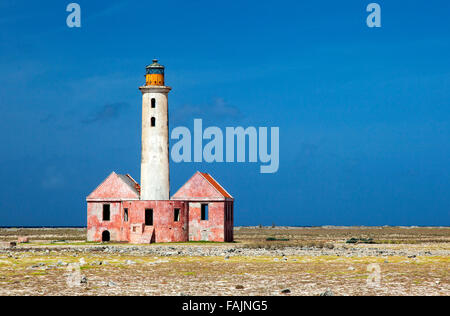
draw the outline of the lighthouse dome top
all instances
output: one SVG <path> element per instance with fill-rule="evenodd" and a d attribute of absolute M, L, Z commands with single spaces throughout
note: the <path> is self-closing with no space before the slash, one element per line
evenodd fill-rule
<path fill-rule="evenodd" d="M 151 64 L 146 67 L 147 71 L 149 69 L 164 69 L 165 67 L 158 63 L 158 59 L 153 59 Z"/>
<path fill-rule="evenodd" d="M 146 69 L 146 86 L 164 86 L 164 75 L 165 67 L 160 64 L 159 64 L 157 59 L 153 59 L 153 63 L 147 66 Z"/>

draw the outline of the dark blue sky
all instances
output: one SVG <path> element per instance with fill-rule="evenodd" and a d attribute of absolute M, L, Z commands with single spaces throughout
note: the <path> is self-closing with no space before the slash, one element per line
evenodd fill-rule
<path fill-rule="evenodd" d="M 209 172 L 236 198 L 235 217 L 237 225 L 279 224 L 286 225 L 450 225 L 450 1 L 378 1 L 382 7 L 382 29 L 370 29 L 365 25 L 369 0 L 321 1 L 78 1 L 82 9 L 82 29 L 69 29 L 66 25 L 66 7 L 70 1 L 44 1 L 0 0 L 0 221 L 0 225 L 86 225 L 85 197 L 112 171 L 129 173 L 139 180 L 141 94 L 137 88 L 144 83 L 145 66 L 156 56 L 167 68 L 166 82 L 174 88 L 170 95 L 170 128 L 182 125 L 191 126 L 194 118 L 202 118 L 205 126 L 280 126 L 280 168 L 278 174 L 259 174 L 259 164 L 171 164 L 172 194 L 197 170 Z"/>

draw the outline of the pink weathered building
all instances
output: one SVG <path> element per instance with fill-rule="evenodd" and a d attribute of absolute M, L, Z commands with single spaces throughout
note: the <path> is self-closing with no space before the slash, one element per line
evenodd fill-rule
<path fill-rule="evenodd" d="M 164 69 L 155 59 L 153 64 L 147 67 L 146 86 L 140 88 L 143 94 L 141 186 L 129 175 L 119 175 L 114 172 L 87 197 L 87 212 L 88 220 L 87 241 L 113 241 L 140 244 L 166 242 L 208 241 L 225 242 L 233 242 L 234 199 L 210 174 L 198 172 L 169 199 L 169 170 L 168 107 L 167 96 L 171 88 L 164 86 Z"/>

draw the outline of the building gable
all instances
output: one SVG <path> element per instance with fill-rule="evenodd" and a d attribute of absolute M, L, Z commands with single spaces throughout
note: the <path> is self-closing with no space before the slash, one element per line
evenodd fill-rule
<path fill-rule="evenodd" d="M 119 175 L 113 172 L 87 197 L 87 201 L 101 201 L 124 200 L 139 200 L 140 196 L 139 190 L 140 190 L 139 184 L 132 178 L 128 175 Z"/>
<path fill-rule="evenodd" d="M 233 198 L 212 176 L 206 173 L 197 172 L 182 187 L 173 195 L 172 200 L 190 200 L 194 201 L 211 200 L 232 200 Z"/>

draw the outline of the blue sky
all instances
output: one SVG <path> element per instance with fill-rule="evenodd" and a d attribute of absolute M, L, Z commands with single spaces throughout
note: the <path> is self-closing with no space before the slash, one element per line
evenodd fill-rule
<path fill-rule="evenodd" d="M 370 29 L 365 25 L 367 0 L 328 1 L 80 1 L 83 27 L 73 30 L 66 26 L 66 7 L 70 1 L 44 1 L 0 0 L 0 210 L 0 226 L 35 225 L 86 225 L 85 197 L 112 171 L 129 173 L 139 180 L 141 94 L 137 88 L 144 83 L 145 66 L 156 56 L 166 67 L 166 82 L 173 87 L 170 97 L 170 126 L 192 126 L 193 118 L 202 118 L 205 126 L 280 126 L 280 168 L 278 174 L 259 174 L 259 164 L 171 164 L 171 186 L 173 194 L 197 169 L 211 173 L 236 198 L 235 225 L 450 225 L 450 9 L 449 1 L 378 1 L 382 8 L 382 28 Z"/>

